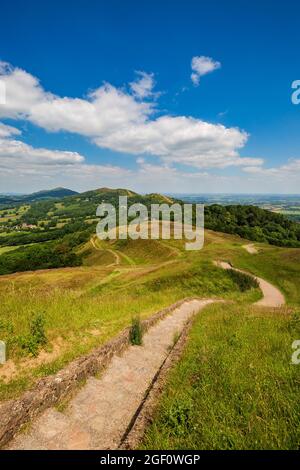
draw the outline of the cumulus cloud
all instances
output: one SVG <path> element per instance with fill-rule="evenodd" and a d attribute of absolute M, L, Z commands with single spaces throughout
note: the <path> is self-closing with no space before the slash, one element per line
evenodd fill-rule
<path fill-rule="evenodd" d="M 198 86 L 200 81 L 200 77 L 201 77 L 218 69 L 221 67 L 221 63 L 209 57 L 203 56 L 196 56 L 192 58 L 191 65 L 192 70 L 191 79 L 194 85 Z"/>
<path fill-rule="evenodd" d="M 5 138 L 10 137 L 13 135 L 20 135 L 21 133 L 22 132 L 18 129 L 14 127 L 7 125 L 4 124 L 0 122 L 0 138 Z"/>
<path fill-rule="evenodd" d="M 23 70 L 18 68 L 13 68 L 10 64 L 0 61 L 0 76 L 1 82 L 5 84 L 6 94 L 6 103 L 0 106 L 0 117 L 13 118 L 22 118 L 26 119 L 31 113 L 35 106 L 45 101 L 50 101 L 54 96 L 50 93 L 46 93 L 40 85 L 39 80 L 30 74 Z"/>
<path fill-rule="evenodd" d="M 6 104 L 0 107 L 0 118 L 25 119 L 49 131 L 55 132 L 63 130 L 80 134 L 91 137 L 107 132 L 114 126 L 123 127 L 129 124 L 133 125 L 145 120 L 152 111 L 151 103 L 138 102 L 130 95 L 108 84 L 102 86 L 88 95 L 86 99 L 63 97 L 57 96 L 43 90 L 38 80 L 23 70 L 7 66 L 0 68 L 0 77 L 6 86 Z"/>
<path fill-rule="evenodd" d="M 257 166 L 263 163 L 263 159 L 243 158 L 239 156 L 238 150 L 244 146 L 248 138 L 248 134 L 236 128 L 227 128 L 222 125 L 217 125 L 183 116 L 176 117 L 164 116 L 151 121 L 145 122 L 141 125 L 130 126 L 124 129 L 114 129 L 109 133 L 95 139 L 98 146 L 134 154 L 147 154 L 159 156 L 163 161 L 182 163 L 199 168 L 222 168 L 234 165 L 253 165 Z"/>
<path fill-rule="evenodd" d="M 47 172 L 51 166 L 56 167 L 61 166 L 65 168 L 74 165 L 84 162 L 84 157 L 76 152 L 63 151 L 44 149 L 46 148 L 36 148 L 21 141 L 14 138 L 15 135 L 20 135 L 21 133 L 18 129 L 0 123 L 0 165 L 2 176 L 6 173 L 15 173 L 19 172 L 26 173 L 35 173 L 39 171 L 45 172 L 45 167 L 47 167 Z"/>
<path fill-rule="evenodd" d="M 266 177 L 265 176 L 275 177 L 277 178 L 284 179 L 293 177 L 300 178 L 300 159 L 289 159 L 287 163 L 283 165 L 277 166 L 279 167 L 264 168 L 257 166 L 245 167 L 243 168 L 244 172 L 254 175 Z"/>
<path fill-rule="evenodd" d="M 264 193 L 274 193 L 274 191 L 278 193 L 291 193 L 298 194 L 300 185 L 300 159 L 295 159 L 289 159 L 287 163 L 276 166 L 268 167 L 253 166 L 249 167 L 243 167 L 243 171 L 245 176 L 240 179 L 247 185 L 247 181 L 251 190 Z"/>
<path fill-rule="evenodd" d="M 142 99 L 150 97 L 153 95 L 153 89 L 155 84 L 154 79 L 154 74 L 152 73 L 148 73 L 141 71 L 137 71 L 136 73 L 138 77 L 136 81 L 134 81 L 129 84 L 132 91 L 134 95 L 138 98 Z"/>
<path fill-rule="evenodd" d="M 5 106 L 0 106 L 0 117 L 29 121 L 51 132 L 63 131 L 75 133 L 86 136 L 99 147 L 138 155 L 149 155 L 157 157 L 163 162 L 172 163 L 181 163 L 198 169 L 215 168 L 224 168 L 230 166 L 258 166 L 264 163 L 262 159 L 240 157 L 239 151 L 247 142 L 248 134 L 237 128 L 229 128 L 219 124 L 214 124 L 186 116 L 156 115 L 154 100 L 144 100 L 153 95 L 154 78 L 152 74 L 138 72 L 138 79 L 130 84 L 130 93 L 106 83 L 90 93 L 84 98 L 61 97 L 44 90 L 38 79 L 27 72 L 4 63 L 0 63 L 0 78 L 5 81 L 7 93 L 7 102 Z M 46 158 L 71 160 L 82 157 L 71 152 L 57 153 L 43 149 L 33 149 L 25 144 L 11 141 L 10 146 L 27 155 L 31 154 L 42 160 Z M 195 57 L 193 61 L 194 67 L 199 76 L 218 68 L 220 64 L 208 58 Z M 2 137 L 14 131 L 1 127 Z"/>
<path fill-rule="evenodd" d="M 92 186 L 96 187 L 110 183 L 113 187 L 116 181 L 119 187 L 122 180 L 127 177 L 129 182 L 131 171 L 117 166 L 109 165 L 95 165 L 87 164 L 84 157 L 76 152 L 52 150 L 33 147 L 25 143 L 20 140 L 16 140 L 14 136 L 20 134 L 19 130 L 0 122 L 0 189 L 10 191 L 12 187 L 22 187 L 22 190 L 29 191 L 42 188 L 46 185 L 50 186 L 57 186 L 57 184 L 70 186 L 76 188 L 76 184 L 83 189 L 87 189 Z"/>

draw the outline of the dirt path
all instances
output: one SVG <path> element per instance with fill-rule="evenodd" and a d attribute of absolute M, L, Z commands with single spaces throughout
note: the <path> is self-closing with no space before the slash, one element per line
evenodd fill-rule
<path fill-rule="evenodd" d="M 254 244 L 245 244 L 247 245 L 243 245 L 243 247 L 248 253 L 253 254 L 257 254 L 258 252 L 258 251 Z"/>
<path fill-rule="evenodd" d="M 263 298 L 254 304 L 258 306 L 271 307 L 279 307 L 285 304 L 285 299 L 282 293 L 277 288 L 267 281 L 261 278 L 254 276 L 258 282 L 261 290 L 263 294 Z M 246 272 L 232 267 L 228 262 L 219 261 L 214 264 L 225 269 L 234 269 L 237 271 L 243 272 L 247 274 Z"/>
<path fill-rule="evenodd" d="M 121 263 L 121 259 L 119 255 L 119 254 L 114 251 L 110 249 L 105 250 L 109 252 L 115 257 L 115 263 L 113 264 L 118 265 L 122 264 Z"/>
<path fill-rule="evenodd" d="M 108 249 L 103 249 L 97 246 L 93 237 L 90 240 L 91 243 L 94 249 L 98 251 L 107 251 L 111 253 L 114 257 L 115 258 L 115 262 L 111 265 L 108 266 L 116 265 L 120 265 L 121 263 L 121 259 L 118 253 L 117 254 L 114 250 Z"/>
<path fill-rule="evenodd" d="M 147 331 L 144 337 L 142 346 L 130 346 L 121 357 L 115 356 L 108 367 L 100 378 L 90 378 L 85 385 L 70 402 L 66 410 L 62 413 L 53 408 L 48 409 L 35 421 L 27 432 L 20 433 L 10 444 L 9 449 L 116 449 L 120 444 L 148 389 L 167 357 L 174 342 L 175 335 L 181 332 L 189 319 L 197 312 L 214 300 L 192 300 L 184 303 L 161 321 Z"/>
<path fill-rule="evenodd" d="M 91 237 L 90 240 L 90 242 L 95 250 L 99 251 L 103 251 L 98 247 L 96 246 L 95 241 L 93 237 Z"/>
<path fill-rule="evenodd" d="M 136 264 L 132 258 L 131 258 L 127 255 L 122 252 L 118 251 L 113 252 L 118 256 L 119 256 L 119 259 L 123 258 L 126 262 L 128 264 L 132 266 L 135 266 Z"/>

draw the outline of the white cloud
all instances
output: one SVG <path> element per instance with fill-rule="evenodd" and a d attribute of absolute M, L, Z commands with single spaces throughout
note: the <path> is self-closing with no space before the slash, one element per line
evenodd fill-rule
<path fill-rule="evenodd" d="M 25 173 L 37 172 L 39 167 L 41 172 L 45 172 L 45 166 L 49 171 L 49 167 L 54 166 L 61 166 L 66 167 L 84 162 L 84 157 L 76 152 L 61 151 L 42 148 L 35 148 L 19 140 L 15 140 L 12 136 L 21 132 L 16 129 L 0 123 L 0 166 L 2 175 L 6 173 L 16 173 L 20 172 Z"/>
<path fill-rule="evenodd" d="M 198 86 L 200 81 L 200 77 L 201 77 L 220 68 L 221 67 L 221 63 L 212 59 L 212 58 L 204 56 L 196 56 L 192 58 L 191 65 L 192 70 L 191 79 L 194 85 Z"/>
<path fill-rule="evenodd" d="M 267 168 L 254 166 L 250 167 L 243 167 L 243 171 L 246 175 L 240 178 L 246 186 L 250 187 L 252 192 L 273 193 L 286 194 L 284 193 L 299 194 L 300 180 L 300 159 L 289 159 L 287 163 Z"/>
<path fill-rule="evenodd" d="M 105 84 L 89 94 L 85 99 L 81 98 L 60 97 L 45 91 L 37 79 L 23 70 L 3 64 L 0 68 L 1 79 L 6 81 L 7 97 L 7 105 L 0 107 L 0 117 L 20 119 L 25 119 L 49 131 L 67 131 L 87 136 L 100 147 L 121 152 L 128 152 L 134 154 L 150 154 L 169 162 L 179 162 L 198 168 L 221 168 L 233 165 L 260 165 L 262 160 L 240 157 L 238 152 L 246 143 L 249 135 L 237 128 L 226 128 L 225 126 L 208 123 L 191 117 L 165 115 L 155 118 L 154 113 L 154 103 L 140 99 L 152 93 L 153 76 L 141 72 L 139 81 L 131 83 L 132 95 L 109 84 Z M 216 67 L 208 62 L 200 67 L 198 58 L 194 58 L 198 66 L 198 73 L 206 73 Z"/>
<path fill-rule="evenodd" d="M 254 175 L 266 177 L 273 177 L 281 179 L 291 178 L 295 177 L 296 178 L 300 178 L 300 159 L 289 159 L 287 163 L 283 165 L 277 166 L 279 167 L 264 168 L 256 166 L 247 167 L 243 168 L 244 172 Z"/>
<path fill-rule="evenodd" d="M 0 118 L 6 118 L 25 119 L 46 129 L 53 132 L 63 130 L 91 137 L 107 132 L 114 126 L 121 127 L 142 122 L 152 111 L 152 103 L 137 102 L 134 97 L 108 84 L 102 86 L 88 95 L 86 99 L 62 97 L 46 92 L 35 77 L 20 69 L 11 67 L 6 64 L 1 66 L 0 61 L 0 78 L 6 85 L 6 104 L 0 107 Z"/>
<path fill-rule="evenodd" d="M 137 160 L 137 168 L 131 170 L 111 165 L 87 164 L 83 156 L 75 152 L 53 150 L 33 147 L 19 140 L 15 136 L 21 134 L 18 129 L 0 123 L 0 186 L 2 191 L 17 187 L 24 191 L 32 191 L 47 187 L 59 186 L 66 186 L 80 190 L 84 190 L 99 186 L 128 187 L 143 192 L 150 192 L 154 190 L 164 192 L 168 187 L 169 191 L 197 191 L 208 188 L 217 190 L 221 181 L 228 181 L 222 177 L 210 174 L 205 171 L 195 171 L 191 172 L 180 170 L 172 165 L 171 161 L 165 159 L 162 164 L 149 163 L 147 158 L 139 156 Z"/>
<path fill-rule="evenodd" d="M 198 192 L 227 190 L 264 192 L 278 190 L 286 191 L 286 182 L 289 181 L 289 189 L 297 193 L 300 183 L 300 159 L 289 160 L 286 164 L 277 167 L 263 168 L 263 158 L 240 157 L 240 150 L 246 145 L 249 135 L 241 129 L 207 122 L 188 116 L 172 116 L 162 112 L 158 114 L 155 99 L 158 95 L 154 90 L 154 75 L 139 71 L 137 79 L 129 84 L 129 93 L 125 88 L 119 89 L 109 84 L 104 84 L 83 98 L 62 97 L 44 90 L 38 79 L 25 71 L 0 62 L 0 80 L 5 82 L 7 100 L 5 105 L 0 105 L 0 118 L 14 120 L 26 120 L 50 132 L 64 131 L 82 135 L 100 147 L 137 156 L 138 169 L 132 170 L 113 165 L 87 164 L 83 155 L 73 152 L 33 147 L 20 139 L 20 129 L 0 122 L 0 185 L 3 192 L 19 185 L 25 190 L 44 188 L 43 179 L 48 182 L 47 186 L 65 185 L 83 190 L 98 186 L 130 187 L 138 191 L 149 191 Z M 220 63 L 206 57 L 194 57 L 192 63 L 195 84 L 199 83 L 200 77 L 220 67 Z M 230 166 L 241 167 L 244 172 L 244 177 L 208 173 L 208 169 L 222 169 Z"/>
<path fill-rule="evenodd" d="M 20 130 L 11 126 L 6 125 L 0 122 L 0 184 L 1 190 L 11 191 L 12 188 L 23 188 L 20 190 L 30 192 L 36 189 L 44 188 L 45 186 L 52 187 L 60 183 L 67 186 L 76 188 L 76 186 L 86 189 L 103 185 L 115 185 L 120 186 L 123 179 L 128 177 L 128 184 L 132 174 L 131 171 L 117 166 L 109 165 L 93 165 L 85 163 L 85 157 L 76 152 L 53 150 L 42 148 L 37 148 L 16 139 L 15 136 L 21 136 Z"/>
<path fill-rule="evenodd" d="M 107 165 L 90 165 L 86 163 L 84 157 L 76 152 L 61 151 L 42 148 L 35 148 L 19 140 L 15 140 L 14 135 L 21 134 L 19 130 L 9 126 L 0 123 L 0 186 L 2 191 L 10 191 L 15 188 L 30 192 L 47 187 L 53 187 L 59 185 L 66 185 L 70 187 L 86 189 L 109 184 L 113 186 L 117 181 L 117 186 L 120 186 L 122 179 L 131 175 L 129 170 L 117 166 Z"/>
<path fill-rule="evenodd" d="M 1 81 L 5 84 L 6 94 L 6 100 L 5 104 L 0 106 L 0 117 L 13 118 L 28 118 L 35 106 L 42 102 L 53 100 L 53 95 L 44 91 L 40 85 L 39 80 L 30 74 L 23 70 L 18 68 L 14 68 L 8 64 L 0 61 L 0 75 Z"/>
<path fill-rule="evenodd" d="M 138 98 L 142 99 L 150 97 L 153 95 L 153 89 L 155 84 L 154 79 L 154 74 L 152 73 L 148 73 L 141 71 L 137 71 L 136 73 L 138 76 L 137 80 L 132 82 L 129 84 L 132 91 L 134 95 Z"/>
<path fill-rule="evenodd" d="M 7 125 L 4 124 L 0 122 L 0 139 L 9 137 L 13 135 L 20 135 L 21 133 L 22 132 L 18 129 L 14 127 Z"/>
<path fill-rule="evenodd" d="M 248 134 L 236 128 L 227 128 L 222 125 L 217 125 L 183 116 L 176 117 L 164 116 L 154 120 L 145 122 L 139 125 L 132 126 L 122 129 L 113 129 L 110 133 L 94 139 L 98 146 L 134 154 L 147 154 L 159 156 L 163 161 L 183 163 L 198 168 L 222 168 L 230 166 L 253 165 L 262 165 L 263 159 L 243 158 L 239 156 L 238 150 L 244 146 L 248 138 Z"/>

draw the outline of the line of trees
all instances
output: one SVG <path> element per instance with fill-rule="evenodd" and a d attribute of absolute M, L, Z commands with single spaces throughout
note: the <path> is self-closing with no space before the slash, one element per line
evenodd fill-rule
<path fill-rule="evenodd" d="M 37 243 L 32 245 L 20 247 L 12 251 L 4 253 L 0 257 L 0 275 L 23 271 L 54 268 L 71 266 L 78 266 L 82 264 L 82 256 L 77 253 L 75 248 L 85 242 L 91 237 L 91 230 L 86 230 L 84 231 L 70 233 L 59 239 L 42 243 Z"/>
<path fill-rule="evenodd" d="M 205 227 L 216 231 L 235 234 L 247 239 L 259 242 L 266 242 L 277 246 L 294 247 L 300 247 L 300 224 L 287 219 L 285 216 L 268 211 L 255 206 L 237 205 L 225 206 L 217 205 L 205 206 Z"/>

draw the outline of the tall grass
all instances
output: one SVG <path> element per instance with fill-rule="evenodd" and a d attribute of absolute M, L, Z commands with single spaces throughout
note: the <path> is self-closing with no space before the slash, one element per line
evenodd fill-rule
<path fill-rule="evenodd" d="M 18 361 L 19 356 L 27 352 L 31 355 L 36 351 L 17 347 L 16 339 L 27 335 L 30 319 L 39 312 L 43 312 L 45 333 L 48 341 L 48 347 L 59 338 L 61 344 L 59 357 L 35 369 L 23 368 L 20 362 L 19 375 L 9 383 L 0 383 L 0 399 L 9 398 L 19 393 L 20 389 L 28 388 L 39 377 L 54 373 L 73 359 L 104 343 L 130 325 L 133 317 L 138 316 L 142 319 L 186 296 L 213 297 L 225 297 L 249 301 L 259 298 L 258 290 L 242 295 L 224 271 L 206 263 L 191 267 L 183 263 L 179 266 L 170 265 L 153 272 L 128 270 L 118 276 L 111 276 L 110 281 L 104 284 L 100 281 L 99 288 L 86 289 L 64 289 L 57 287 L 48 290 L 43 283 L 38 282 L 38 277 L 33 277 L 30 283 L 25 282 L 5 285 L 0 290 L 1 313 L 0 318 L 5 321 L 0 330 L 1 339 L 8 342 L 8 358 Z M 58 273 L 58 285 L 65 279 Z"/>
<path fill-rule="evenodd" d="M 292 342 L 300 336 L 300 327 L 299 316 L 290 317 L 282 312 L 261 312 L 253 307 L 230 305 L 214 305 L 205 310 L 197 317 L 192 329 L 187 347 L 182 358 L 172 371 L 153 422 L 145 435 L 142 448 L 147 449 L 298 449 L 300 440 L 299 366 L 291 364 Z"/>
<path fill-rule="evenodd" d="M 30 386 L 36 378 L 55 372 L 73 359 L 104 343 L 130 325 L 133 317 L 138 315 L 143 319 L 160 309 L 186 296 L 225 298 L 251 303 L 259 299 L 261 295 L 259 289 L 252 289 L 242 292 L 236 282 L 223 270 L 214 266 L 212 261 L 216 259 L 231 259 L 234 265 L 265 277 L 281 287 L 293 303 L 300 302 L 299 284 L 300 280 L 299 258 L 300 250 L 270 248 L 264 245 L 262 251 L 257 255 L 250 255 L 240 246 L 244 242 L 237 237 L 207 231 L 204 249 L 198 252 L 188 252 L 184 250 L 182 240 L 164 241 L 164 245 L 169 243 L 173 250 L 171 260 L 167 248 L 162 247 L 163 263 L 167 259 L 170 264 L 149 265 L 150 260 L 158 262 L 160 254 L 155 260 L 156 244 L 142 243 L 117 246 L 118 252 L 128 253 L 136 265 L 124 264 L 115 268 L 96 265 L 77 268 L 52 270 L 41 272 L 22 274 L 0 279 L 0 339 L 9 342 L 27 333 L 30 320 L 40 312 L 44 315 L 45 323 L 44 328 L 47 339 L 47 350 L 58 338 L 61 342 L 59 357 L 33 369 L 23 368 L 21 362 L 17 377 L 7 384 L 0 380 L 0 399 L 14 396 Z M 11 348 L 8 343 L 9 358 L 18 363 L 21 348 L 15 347 Z M 175 249 L 181 253 L 180 258 L 176 259 Z M 138 263 L 147 259 L 144 266 Z"/>
<path fill-rule="evenodd" d="M 232 269 L 226 270 L 228 275 L 238 287 L 241 292 L 244 292 L 253 288 L 258 288 L 259 284 L 257 280 L 252 276 L 242 272 Z"/>

